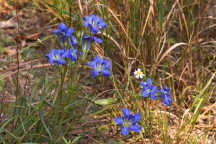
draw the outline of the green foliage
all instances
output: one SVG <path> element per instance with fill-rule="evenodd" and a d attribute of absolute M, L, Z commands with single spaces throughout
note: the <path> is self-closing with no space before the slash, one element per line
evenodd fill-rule
<path fill-rule="evenodd" d="M 91 55 L 104 55 L 110 57 L 112 61 L 112 74 L 109 80 L 101 78 L 95 80 L 90 77 L 89 71 L 84 71 L 87 66 L 81 66 L 84 62 L 69 64 L 64 67 L 59 65 L 47 68 L 42 68 L 34 73 L 35 77 L 30 88 L 31 93 L 25 93 L 23 88 L 19 87 L 18 92 L 18 98 L 15 103 L 8 103 L 3 101 L 0 105 L 0 112 L 1 116 L 0 125 L 0 143 L 6 144 L 19 143 L 29 144 L 44 143 L 64 143 L 68 144 L 79 143 L 87 143 L 89 139 L 95 143 L 135 143 L 139 141 L 146 143 L 150 141 L 153 143 L 205 143 L 195 134 L 203 116 L 210 124 L 210 118 L 213 110 L 204 110 L 214 105 L 210 100 L 215 94 L 215 56 L 211 49 L 216 46 L 213 40 L 215 26 L 212 21 L 205 13 L 210 6 L 212 2 L 205 2 L 201 0 L 183 1 L 160 0 L 156 1 L 131 0 L 127 1 L 120 1 L 116 0 L 110 1 L 103 0 L 99 1 L 94 0 L 87 3 L 85 1 L 59 0 L 34 0 L 34 4 L 40 9 L 45 10 L 52 14 L 54 18 L 52 22 L 57 21 L 63 21 L 77 29 L 76 37 L 77 35 L 79 46 L 82 42 L 81 40 L 83 33 L 81 29 L 83 16 L 89 14 L 94 13 L 100 15 L 107 23 L 107 29 L 102 34 L 103 44 L 99 45 L 94 45 Z M 133 77 L 133 71 L 139 67 L 144 70 L 145 75 L 144 79 L 151 77 L 155 83 L 161 87 L 163 82 L 171 87 L 174 101 L 170 107 L 166 107 L 157 101 L 150 101 L 150 99 L 143 98 L 140 93 L 140 82 Z M 119 115 L 122 107 L 129 107 L 142 115 L 141 123 L 143 130 L 139 133 L 132 133 L 132 136 L 123 137 L 120 133 L 117 126 L 114 125 L 113 118 Z M 40 44 L 49 47 L 46 42 L 53 43 L 54 36 L 46 36 L 38 42 L 32 42 L 20 51 L 22 55 L 26 56 L 26 60 L 38 55 L 31 55 L 37 51 L 34 47 Z M 6 86 L 8 85 L 7 80 L 0 75 L 0 91 L 4 91 Z M 0 53 L 5 53 L 4 43 L 0 42 Z M 202 137 L 209 138 L 207 133 L 211 131 L 212 128 L 201 129 L 207 134 Z M 12 77 L 11 85 L 15 86 L 17 81 L 15 77 Z M 16 96 L 16 88 L 12 87 L 12 94 Z M 102 132 L 100 125 L 109 132 Z M 90 61 L 89 56 L 86 60 Z M 58 47 L 55 42 L 54 46 Z"/>

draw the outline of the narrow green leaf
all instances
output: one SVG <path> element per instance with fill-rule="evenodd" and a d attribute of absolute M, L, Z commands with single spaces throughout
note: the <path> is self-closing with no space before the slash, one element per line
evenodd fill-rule
<path fill-rule="evenodd" d="M 27 142 L 25 143 L 21 143 L 24 144 L 39 144 L 37 143 Z"/>
<path fill-rule="evenodd" d="M 163 18 L 163 14 L 164 16 L 163 11 L 163 0 L 160 0 L 159 9 L 159 28 L 160 32 L 162 30 Z"/>
<path fill-rule="evenodd" d="M 73 144 L 78 141 L 81 137 L 82 136 L 78 136 L 70 143 Z"/>
<path fill-rule="evenodd" d="M 114 99 L 112 98 L 109 98 L 105 99 L 100 99 L 95 101 L 95 104 L 102 105 L 106 105 L 113 104 L 114 103 Z"/>
<path fill-rule="evenodd" d="M 44 118 L 42 112 L 40 112 L 41 121 L 43 125 L 51 140 L 53 139 L 53 138 L 44 120 Z"/>
<path fill-rule="evenodd" d="M 12 118 L 6 121 L 0 128 L 0 134 L 6 126 L 6 125 L 10 123 L 10 120 L 11 122 L 14 118 L 12 116 Z"/>

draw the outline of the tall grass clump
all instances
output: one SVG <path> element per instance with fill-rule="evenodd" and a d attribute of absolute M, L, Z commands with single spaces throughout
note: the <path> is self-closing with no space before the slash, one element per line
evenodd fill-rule
<path fill-rule="evenodd" d="M 214 1 L 193 0 L 189 1 L 177 0 L 144 0 L 112 1 L 100 0 L 85 1 L 59 0 L 34 0 L 34 4 L 41 10 L 53 15 L 53 22 L 58 23 L 58 28 L 52 30 L 52 37 L 49 42 L 53 42 L 54 38 L 55 47 L 48 48 L 46 56 L 50 64 L 49 68 L 37 78 L 32 87 L 32 91 L 29 97 L 18 96 L 15 104 L 1 104 L 3 118 L 1 119 L 0 138 L 1 143 L 113 143 L 162 143 L 166 144 L 173 143 L 215 143 L 215 89 L 215 77 L 216 73 L 215 62 L 215 26 Z"/>

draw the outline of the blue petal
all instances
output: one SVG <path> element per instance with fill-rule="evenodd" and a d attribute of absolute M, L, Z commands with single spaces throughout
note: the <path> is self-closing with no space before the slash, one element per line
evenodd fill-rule
<path fill-rule="evenodd" d="M 142 84 L 143 88 L 147 86 L 145 85 L 148 83 L 141 81 L 141 86 Z"/>
<path fill-rule="evenodd" d="M 124 127 L 123 126 L 122 130 L 121 130 L 123 135 L 128 135 L 129 133 L 128 128 Z"/>
<path fill-rule="evenodd" d="M 168 106 L 171 104 L 172 100 L 169 96 L 168 98 L 165 94 L 163 101 L 164 104 Z"/>
<path fill-rule="evenodd" d="M 66 64 L 66 61 L 64 59 L 61 59 L 59 60 L 55 63 L 64 64 L 62 65 Z"/>
<path fill-rule="evenodd" d="M 129 116 L 131 113 L 129 109 L 128 108 L 124 108 L 123 111 L 123 112 L 125 116 Z"/>
<path fill-rule="evenodd" d="M 90 17 L 94 19 L 95 19 L 96 15 L 95 14 L 91 14 Z"/>
<path fill-rule="evenodd" d="M 136 113 L 135 116 L 134 123 L 136 123 L 141 120 L 141 114 L 140 113 Z"/>
<path fill-rule="evenodd" d="M 151 96 L 152 101 L 153 100 L 157 99 L 156 98 L 156 95 L 155 97 L 153 93 Z"/>
<path fill-rule="evenodd" d="M 126 120 L 130 121 L 132 120 L 133 122 L 135 118 L 135 116 L 131 114 L 128 116 L 124 116 L 124 119 L 128 119 Z"/>
<path fill-rule="evenodd" d="M 151 91 L 151 99 L 154 100 L 156 99 L 155 94 L 157 91 L 157 86 L 153 86 L 152 90 Z"/>
<path fill-rule="evenodd" d="M 67 36 L 63 35 L 62 34 L 62 39 L 61 40 L 63 44 L 65 41 L 65 37 Z"/>
<path fill-rule="evenodd" d="M 71 26 L 66 32 L 65 36 L 66 35 L 67 36 L 71 36 L 71 35 L 74 31 L 74 30 Z"/>
<path fill-rule="evenodd" d="M 109 60 L 107 60 L 106 64 L 106 68 L 109 69 L 110 69 L 111 65 L 111 61 Z"/>
<path fill-rule="evenodd" d="M 68 58 L 70 53 L 70 50 L 68 48 L 62 56 L 63 57 L 64 57 Z"/>
<path fill-rule="evenodd" d="M 163 102 L 165 105 L 169 106 L 170 104 L 168 100 L 166 99 L 164 99 Z"/>
<path fill-rule="evenodd" d="M 95 26 L 89 25 L 90 28 L 92 32 L 95 32 L 93 33 L 97 34 L 99 30 L 97 26 Z"/>
<path fill-rule="evenodd" d="M 83 26 L 87 26 L 88 24 L 88 22 L 86 20 L 83 24 Z"/>
<path fill-rule="evenodd" d="M 117 117 L 113 120 L 118 124 L 122 124 L 123 122 L 123 118 L 119 117 Z"/>
<path fill-rule="evenodd" d="M 107 25 L 105 22 L 102 22 L 100 25 L 102 29 L 105 29 Z"/>
<path fill-rule="evenodd" d="M 99 37 L 94 37 L 95 42 L 102 43 L 102 39 L 98 38 Z"/>
<path fill-rule="evenodd" d="M 89 37 L 91 36 L 83 35 L 82 40 L 82 49 L 86 49 L 84 50 L 88 51 L 90 47 L 92 42 L 93 42 L 93 36 Z"/>
<path fill-rule="evenodd" d="M 97 69 L 94 68 L 92 73 L 94 78 L 100 73 L 98 72 Z"/>
<path fill-rule="evenodd" d="M 51 32 L 55 34 L 59 33 L 59 30 L 54 30 Z"/>
<path fill-rule="evenodd" d="M 87 64 L 90 66 L 95 66 L 96 62 L 94 61 L 92 61 Z"/>
<path fill-rule="evenodd" d="M 166 85 L 163 86 L 166 91 L 168 89 Z"/>
<path fill-rule="evenodd" d="M 147 80 L 148 87 L 151 87 L 152 85 L 152 81 L 149 77 Z"/>
<path fill-rule="evenodd" d="M 50 53 L 49 53 L 44 56 L 46 56 L 50 58 Z"/>
<path fill-rule="evenodd" d="M 83 25 L 86 26 L 88 25 L 89 17 L 90 16 L 84 16 L 83 18 L 85 22 L 84 23 Z"/>
<path fill-rule="evenodd" d="M 50 58 L 49 61 L 50 64 L 54 64 L 52 63 L 54 62 L 52 58 Z"/>
<path fill-rule="evenodd" d="M 150 91 L 154 92 L 157 91 L 157 86 L 153 86 L 152 90 Z"/>
<path fill-rule="evenodd" d="M 104 70 L 102 71 L 105 76 L 110 76 L 110 74 L 111 74 L 109 70 Z"/>
<path fill-rule="evenodd" d="M 139 125 L 131 125 L 130 129 L 136 132 L 142 131 L 141 130 L 141 126 Z"/>
<path fill-rule="evenodd" d="M 62 23 L 59 24 L 59 29 L 62 30 L 66 30 L 67 28 L 66 24 Z"/>
<path fill-rule="evenodd" d="M 77 38 L 75 36 L 71 36 L 71 42 L 73 46 L 77 45 L 78 43 Z"/>
<path fill-rule="evenodd" d="M 77 56 L 73 55 L 70 56 L 71 61 L 76 61 L 77 60 Z"/>
<path fill-rule="evenodd" d="M 161 89 L 160 92 L 163 93 L 166 91 L 163 89 Z"/>
<path fill-rule="evenodd" d="M 142 94 L 144 97 L 148 97 L 149 94 L 150 93 L 145 90 L 144 91 L 143 89 Z"/>

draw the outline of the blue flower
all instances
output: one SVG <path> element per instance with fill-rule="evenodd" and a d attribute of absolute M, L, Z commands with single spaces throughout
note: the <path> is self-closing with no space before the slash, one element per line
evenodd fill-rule
<path fill-rule="evenodd" d="M 164 89 L 163 87 L 160 91 L 161 93 L 160 97 L 163 98 L 163 103 L 168 106 L 172 103 L 171 93 L 171 89 L 170 88 L 166 88 L 168 87 L 164 85 Z"/>
<path fill-rule="evenodd" d="M 70 39 L 72 46 L 74 46 L 78 45 L 78 42 L 76 37 L 75 36 L 71 36 Z"/>
<path fill-rule="evenodd" d="M 61 50 L 57 49 L 51 49 L 51 52 L 45 55 L 49 58 L 50 65 L 51 64 L 56 63 L 58 64 L 62 64 L 62 65 L 66 64 L 66 62 L 64 58 L 66 57 L 66 54 L 64 49 L 59 49 Z"/>
<path fill-rule="evenodd" d="M 71 49 L 67 49 L 66 54 L 66 58 L 68 58 L 72 61 L 76 61 L 77 59 L 78 53 L 78 49 L 70 48 Z"/>
<path fill-rule="evenodd" d="M 99 38 L 95 36 L 91 36 L 83 35 L 82 40 L 82 49 L 83 51 L 87 51 L 88 53 L 88 51 L 91 46 L 91 45 L 94 41 L 100 43 L 102 43 L 102 39 Z"/>
<path fill-rule="evenodd" d="M 84 16 L 84 24 L 82 25 L 87 26 L 88 26 L 92 32 L 94 32 L 96 35 L 99 31 L 99 28 L 105 29 L 107 24 L 102 20 L 104 19 L 99 17 L 99 16 L 92 14 L 89 16 Z"/>
<path fill-rule="evenodd" d="M 63 43 L 65 42 L 65 38 L 67 37 L 71 37 L 72 33 L 74 33 L 74 29 L 71 27 L 67 28 L 67 25 L 63 23 L 60 23 L 59 25 L 59 29 L 55 30 L 52 31 L 55 35 L 56 33 L 59 38 L 60 36 Z"/>
<path fill-rule="evenodd" d="M 59 37 L 60 35 L 61 34 L 67 30 L 67 28 L 66 24 L 62 23 L 59 24 L 59 29 L 55 30 L 53 30 L 53 33 L 57 34 Z"/>
<path fill-rule="evenodd" d="M 147 82 L 145 82 L 141 81 L 142 89 L 142 94 L 144 97 L 148 97 L 148 95 L 151 95 L 151 99 L 154 100 L 156 99 L 155 93 L 159 92 L 158 91 L 157 88 L 158 87 L 152 84 L 152 80 L 149 78 L 148 77 Z"/>
<path fill-rule="evenodd" d="M 83 34 L 82 41 L 82 49 L 83 51 L 87 51 L 87 53 L 89 49 L 91 46 L 91 42 L 92 44 L 93 40 L 90 36 L 84 35 Z"/>
<path fill-rule="evenodd" d="M 130 130 L 132 130 L 136 132 L 142 131 L 141 130 L 141 126 L 137 124 L 139 120 L 140 122 L 141 118 L 141 114 L 139 113 L 137 113 L 134 115 L 133 116 L 128 108 L 124 108 L 123 111 L 124 116 L 122 117 L 117 117 L 113 120 L 118 124 L 121 124 L 122 126 L 122 130 L 121 130 L 123 135 L 128 135 Z"/>
<path fill-rule="evenodd" d="M 95 77 L 100 73 L 102 73 L 106 76 L 110 76 L 110 74 L 111 74 L 109 70 L 110 70 L 111 66 L 111 61 L 106 59 L 107 58 L 102 58 L 98 56 L 96 56 L 96 58 L 92 61 L 88 63 L 88 65 L 93 67 L 93 77 Z"/>
<path fill-rule="evenodd" d="M 65 35 L 66 37 L 70 37 L 72 34 L 73 32 L 74 34 L 74 29 L 71 27 L 69 28 L 65 31 Z"/>
<path fill-rule="evenodd" d="M 97 42 L 101 44 L 102 43 L 102 39 L 97 37 L 94 35 L 89 38 L 93 39 L 95 42 L 96 43 Z"/>

